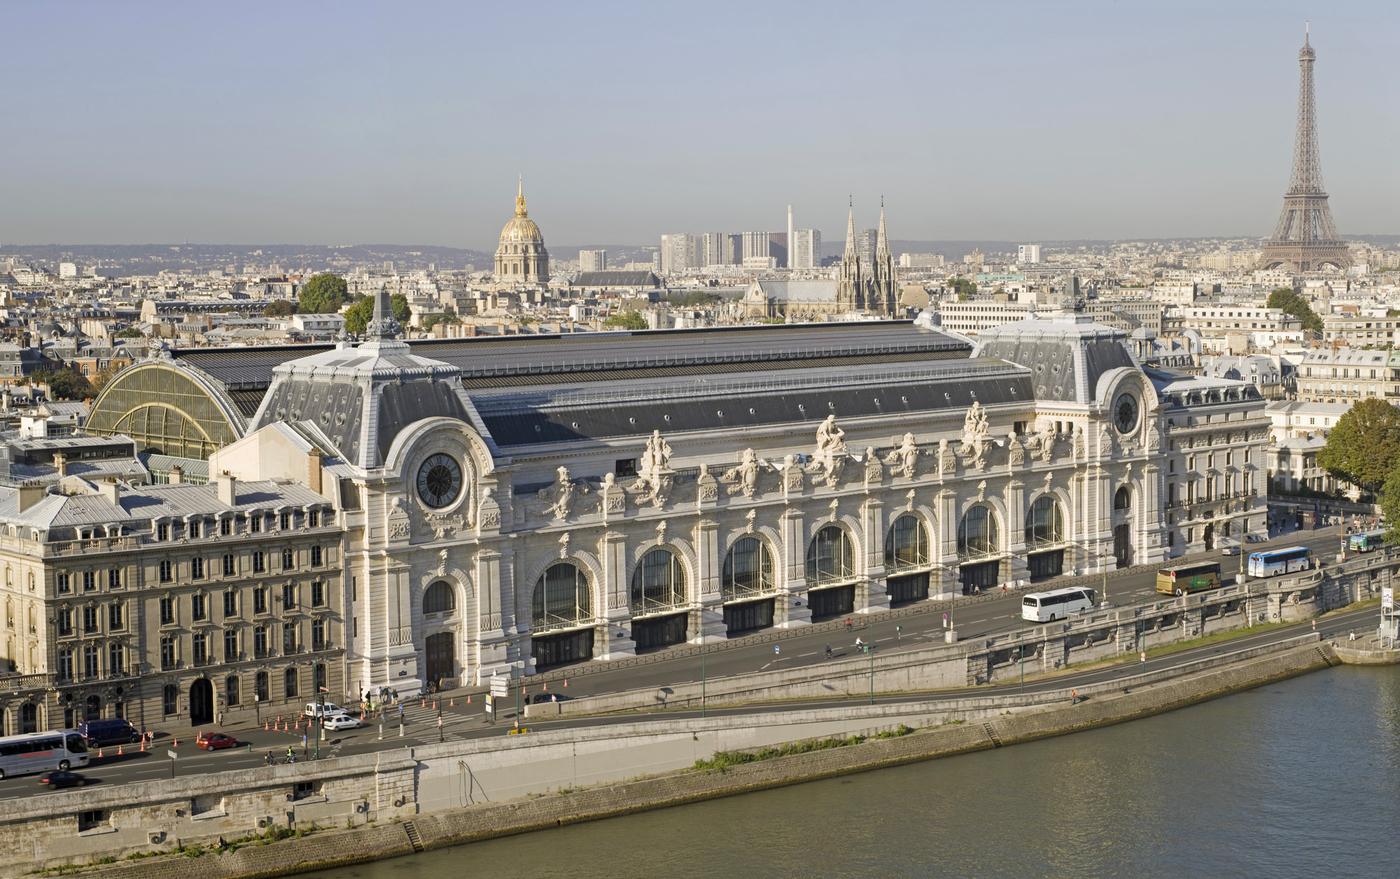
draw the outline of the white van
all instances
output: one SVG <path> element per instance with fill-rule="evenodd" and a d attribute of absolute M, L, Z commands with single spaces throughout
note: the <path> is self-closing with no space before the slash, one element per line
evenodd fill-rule
<path fill-rule="evenodd" d="M 322 703 L 316 702 L 312 702 L 305 705 L 304 716 L 313 718 L 320 717 L 323 709 L 326 716 L 329 716 L 348 713 L 345 709 L 331 702 Z"/>

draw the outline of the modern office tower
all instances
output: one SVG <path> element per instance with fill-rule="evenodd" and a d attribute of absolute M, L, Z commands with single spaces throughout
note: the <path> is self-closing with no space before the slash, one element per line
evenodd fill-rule
<path fill-rule="evenodd" d="M 877 229 L 866 229 L 858 231 L 856 239 L 856 248 L 864 266 L 868 269 L 874 262 L 878 233 Z"/>
<path fill-rule="evenodd" d="M 707 267 L 729 265 L 734 263 L 733 252 L 729 237 L 726 233 L 711 232 L 703 234 L 701 247 L 702 253 L 702 264 Z"/>
<path fill-rule="evenodd" d="M 770 245 L 770 234 L 766 232 L 744 232 L 742 236 L 742 260 L 747 261 L 754 257 L 766 258 L 771 256 Z"/>
<path fill-rule="evenodd" d="M 607 249 L 586 249 L 579 251 L 579 268 L 580 272 L 602 271 L 607 269 Z"/>
<path fill-rule="evenodd" d="M 1023 264 L 1039 264 L 1041 261 L 1041 246 L 1038 244 L 1023 244 L 1018 246 L 1018 251 L 1017 262 Z"/>
<path fill-rule="evenodd" d="M 815 229 L 796 229 L 794 233 L 793 245 L 790 252 L 792 268 L 800 270 L 805 269 L 814 269 L 820 267 L 820 258 L 821 236 L 820 231 Z"/>
<path fill-rule="evenodd" d="M 769 254 L 775 261 L 776 268 L 790 268 L 788 243 L 790 239 L 786 232 L 771 232 L 769 236 Z"/>
<path fill-rule="evenodd" d="M 787 218 L 786 237 L 784 242 L 785 250 L 785 267 L 792 269 L 794 265 L 793 252 L 795 247 L 793 211 L 790 203 L 787 207 Z"/>
<path fill-rule="evenodd" d="M 701 237 L 690 233 L 664 234 L 661 239 L 661 274 L 666 275 L 678 274 L 694 270 L 700 267 L 701 252 Z"/>

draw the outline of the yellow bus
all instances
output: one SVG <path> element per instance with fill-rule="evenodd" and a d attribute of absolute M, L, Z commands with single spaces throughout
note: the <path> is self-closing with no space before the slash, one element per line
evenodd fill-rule
<path fill-rule="evenodd" d="M 1208 563 L 1185 564 L 1159 570 L 1156 580 L 1156 592 L 1176 596 L 1221 587 L 1220 563 Z"/>

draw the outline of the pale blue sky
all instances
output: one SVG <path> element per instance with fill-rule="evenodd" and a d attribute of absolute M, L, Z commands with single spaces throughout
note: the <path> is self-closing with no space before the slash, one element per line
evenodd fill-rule
<path fill-rule="evenodd" d="M 517 173 L 524 173 L 530 205 L 550 244 L 651 243 L 664 231 L 783 229 L 785 204 L 794 204 L 798 223 L 840 236 L 848 191 L 855 194 L 860 224 L 871 226 L 883 191 L 895 238 L 1026 240 L 1269 233 L 1288 178 L 1303 20 L 1312 19 L 1324 175 L 1342 233 L 1400 233 L 1396 57 L 1400 57 L 1400 4 L 1393 2 L 1050 2 L 868 3 L 781 2 L 281 3 L 7 2 L 0 9 L 4 128 L 0 141 L 0 242 L 418 243 L 490 248 L 511 210 Z"/>

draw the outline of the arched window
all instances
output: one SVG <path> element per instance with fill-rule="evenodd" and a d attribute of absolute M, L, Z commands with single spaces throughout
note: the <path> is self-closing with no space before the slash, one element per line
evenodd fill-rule
<path fill-rule="evenodd" d="M 26 734 L 38 732 L 38 716 L 37 705 L 32 702 L 26 702 L 21 705 L 19 715 L 19 734 Z"/>
<path fill-rule="evenodd" d="M 102 702 L 101 697 L 97 695 L 91 695 L 87 697 L 85 708 L 85 720 L 96 720 L 101 718 Z"/>
<path fill-rule="evenodd" d="M 240 702 L 240 684 L 239 677 L 235 674 L 231 674 L 226 677 L 225 686 L 225 698 L 226 704 L 230 707 L 238 706 Z"/>
<path fill-rule="evenodd" d="M 686 605 L 686 598 L 683 572 L 679 561 L 671 551 L 659 548 L 646 553 L 634 571 L 631 583 L 631 608 L 633 615 L 671 610 Z"/>
<path fill-rule="evenodd" d="M 821 585 L 850 579 L 854 574 L 853 546 L 846 532 L 836 525 L 827 525 L 819 530 L 809 545 L 806 556 L 806 577 L 809 586 Z"/>
<path fill-rule="evenodd" d="M 766 543 L 757 537 L 747 536 L 735 541 L 725 559 L 721 584 L 722 600 L 729 601 L 766 594 L 772 591 L 774 585 L 772 556 Z"/>
<path fill-rule="evenodd" d="M 1034 503 L 1026 515 L 1025 524 L 1025 543 L 1031 547 L 1048 544 L 1062 543 L 1064 528 L 1062 508 L 1055 498 L 1049 495 L 1042 495 Z"/>
<path fill-rule="evenodd" d="M 425 592 L 422 603 L 425 614 L 450 612 L 454 610 L 455 600 L 451 586 L 445 581 L 437 581 L 430 585 Z"/>
<path fill-rule="evenodd" d="M 957 537 L 958 554 L 962 556 L 981 556 L 993 554 L 999 551 L 1000 545 L 999 527 L 994 514 L 986 505 L 978 504 L 970 508 L 963 517 L 959 525 Z"/>
<path fill-rule="evenodd" d="M 285 697 L 289 699 L 296 698 L 298 694 L 298 674 L 296 668 L 290 668 L 285 670 L 284 675 L 284 691 Z"/>
<path fill-rule="evenodd" d="M 1113 502 L 1113 511 L 1127 511 L 1130 509 L 1131 497 L 1131 491 L 1129 487 L 1125 485 L 1119 487 L 1115 494 Z"/>
<path fill-rule="evenodd" d="M 533 592 L 532 609 L 532 628 L 536 633 L 553 629 L 572 627 L 586 624 L 592 620 L 591 598 L 587 576 L 580 567 L 570 562 L 559 562 L 547 569 L 537 582 Z"/>
<path fill-rule="evenodd" d="M 895 572 L 929 565 L 929 543 L 927 531 L 920 519 L 912 514 L 905 514 L 898 517 L 889 529 L 885 538 L 884 563 L 888 572 Z"/>

